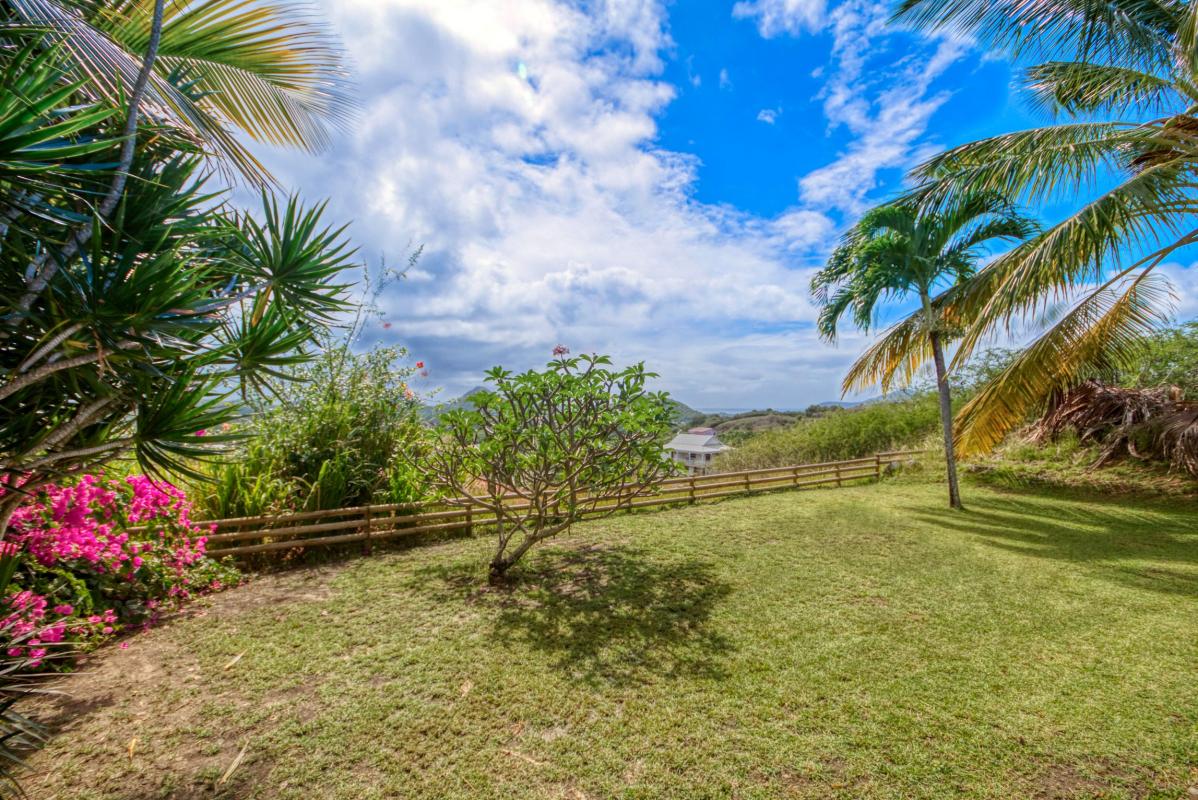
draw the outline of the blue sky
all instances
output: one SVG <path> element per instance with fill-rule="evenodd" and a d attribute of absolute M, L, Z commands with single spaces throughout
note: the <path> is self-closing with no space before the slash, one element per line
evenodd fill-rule
<path fill-rule="evenodd" d="M 869 339 L 849 331 L 834 348 L 816 337 L 807 285 L 845 226 L 867 206 L 898 190 L 907 169 L 946 146 L 1037 123 L 1012 87 L 1012 67 L 966 40 L 915 35 L 887 25 L 887 5 L 866 0 L 692 0 L 664 4 L 657 0 L 323 0 L 324 10 L 353 56 L 362 105 L 361 120 L 324 155 L 266 152 L 261 155 L 283 183 L 310 198 L 329 197 L 329 219 L 348 222 L 367 262 L 401 265 L 413 247 L 424 246 L 422 258 L 381 300 L 388 327 L 371 326 L 365 341 L 404 345 L 429 366 L 424 388 L 452 396 L 478 383 L 485 368 L 498 364 L 517 369 L 542 365 L 555 344 L 612 354 L 618 362 L 645 361 L 676 397 L 696 407 L 798 407 L 836 397 L 845 368 Z M 1198 271 L 1171 268 L 1184 313 L 1198 311 Z"/>

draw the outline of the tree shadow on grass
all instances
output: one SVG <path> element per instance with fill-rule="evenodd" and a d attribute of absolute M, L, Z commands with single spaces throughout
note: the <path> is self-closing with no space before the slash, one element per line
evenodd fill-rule
<path fill-rule="evenodd" d="M 578 680 L 595 685 L 629 685 L 687 676 L 717 679 L 724 675 L 722 660 L 733 648 L 728 638 L 711 627 L 711 616 L 717 604 L 731 592 L 731 586 L 717 577 L 710 563 L 691 558 L 665 562 L 636 547 L 618 546 L 543 551 L 534 559 L 513 569 L 508 585 L 498 587 L 484 586 L 477 569 L 461 565 L 423 569 L 421 579 L 435 578 L 438 591 L 448 591 L 459 601 L 465 589 L 468 601 L 491 609 L 495 641 L 511 649 L 533 649 L 549 656 L 554 667 Z"/>
<path fill-rule="evenodd" d="M 1105 578 L 1137 588 L 1198 599 L 1198 513 L 1182 506 L 1164 505 L 1150 511 L 1128 509 L 1121 500 L 1089 500 L 1083 506 L 1065 501 L 1047 510 L 1043 504 L 1012 497 L 977 499 L 961 513 L 946 509 L 922 509 L 915 518 L 939 528 L 975 535 L 991 546 L 1022 555 L 1085 564 Z"/>

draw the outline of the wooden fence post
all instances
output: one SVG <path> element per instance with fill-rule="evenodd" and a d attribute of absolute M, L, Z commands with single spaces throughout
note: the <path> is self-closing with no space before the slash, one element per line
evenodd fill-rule
<path fill-rule="evenodd" d="M 837 487 L 842 487 L 841 465 L 836 463 L 835 468 L 835 477 Z"/>
<path fill-rule="evenodd" d="M 696 500 L 696 484 L 693 475 L 689 480 L 689 501 L 693 504 Z"/>
<path fill-rule="evenodd" d="M 370 555 L 372 551 L 370 538 L 372 526 L 372 515 L 371 506 L 367 505 L 364 511 L 365 529 L 365 537 L 363 543 L 363 551 L 365 555 Z"/>
<path fill-rule="evenodd" d="M 752 489 L 751 482 L 751 475 L 747 472 L 744 477 L 745 481 L 745 493 L 751 493 Z"/>
<path fill-rule="evenodd" d="M 875 456 L 875 475 L 876 479 L 880 480 L 882 474 L 881 459 L 881 454 L 877 453 Z"/>
<path fill-rule="evenodd" d="M 472 513 L 473 509 L 473 503 L 468 501 L 466 507 L 466 514 L 467 532 L 468 536 L 473 537 L 474 534 L 473 527 Z"/>

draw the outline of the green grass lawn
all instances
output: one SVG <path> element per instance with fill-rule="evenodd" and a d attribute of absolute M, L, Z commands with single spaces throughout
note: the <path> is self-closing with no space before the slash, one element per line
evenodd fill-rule
<path fill-rule="evenodd" d="M 128 650 L 108 648 L 63 687 L 73 695 L 52 709 L 65 729 L 33 762 L 32 796 L 42 798 L 659 798 L 1182 797 L 1198 779 L 1198 515 L 1192 506 L 1004 493 L 968 486 L 965 513 L 947 512 L 940 486 L 892 482 L 839 490 L 781 494 L 588 523 L 531 558 L 513 589 L 495 590 L 483 586 L 488 540 L 467 540 L 266 577 L 217 597 L 201 612 L 134 638 Z M 223 784 L 218 781 L 242 752 L 242 760 Z"/>

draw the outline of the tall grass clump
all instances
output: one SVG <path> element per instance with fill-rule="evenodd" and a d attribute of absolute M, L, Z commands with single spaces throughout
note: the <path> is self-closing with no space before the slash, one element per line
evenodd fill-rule
<path fill-rule="evenodd" d="M 788 428 L 763 432 L 754 436 L 739 447 L 721 456 L 720 469 L 726 471 L 753 469 L 856 458 L 882 451 L 912 447 L 920 444 L 936 431 L 939 419 L 937 397 L 929 391 L 903 400 L 873 403 L 854 408 L 830 411 L 821 416 L 803 419 Z"/>

